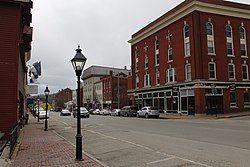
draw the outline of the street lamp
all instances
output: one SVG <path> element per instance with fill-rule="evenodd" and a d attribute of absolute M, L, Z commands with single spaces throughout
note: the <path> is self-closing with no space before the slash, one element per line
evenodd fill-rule
<path fill-rule="evenodd" d="M 82 142 L 81 129 L 80 112 L 80 77 L 82 73 L 83 69 L 87 59 L 86 58 L 81 52 L 80 46 L 78 44 L 78 49 L 76 49 L 76 53 L 75 57 L 71 60 L 71 62 L 75 71 L 77 78 L 77 127 L 76 144 L 76 160 L 82 160 Z"/>
<path fill-rule="evenodd" d="M 48 107 L 48 96 L 50 92 L 50 89 L 49 91 L 48 86 L 46 86 L 46 88 L 44 92 L 45 93 L 46 101 L 46 111 L 45 124 L 45 129 L 43 130 L 47 131 L 48 129 L 47 117 Z"/>
<path fill-rule="evenodd" d="M 37 121 L 39 122 L 39 103 L 40 99 L 38 95 L 37 100 L 38 105 L 37 110 L 38 111 L 37 114 L 38 114 L 37 117 L 38 117 Z"/>

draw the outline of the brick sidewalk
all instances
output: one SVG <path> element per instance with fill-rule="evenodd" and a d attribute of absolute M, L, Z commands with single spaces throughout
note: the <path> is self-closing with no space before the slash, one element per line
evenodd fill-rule
<path fill-rule="evenodd" d="M 13 167 L 33 167 L 48 166 L 46 167 L 55 166 L 70 166 L 75 167 L 73 166 L 92 167 L 104 167 L 102 165 L 90 157 L 83 153 L 83 161 L 75 161 L 75 147 L 68 142 L 57 135 L 50 128 L 48 131 L 44 131 L 44 125 L 43 121 L 37 123 L 35 119 L 30 115 L 29 124 L 25 126 L 21 132 L 19 140 L 20 144 L 19 148 L 16 152 L 14 156 L 13 160 L 10 166 Z"/>

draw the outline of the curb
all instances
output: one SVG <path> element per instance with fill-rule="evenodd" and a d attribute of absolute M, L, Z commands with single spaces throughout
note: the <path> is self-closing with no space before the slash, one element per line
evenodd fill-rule
<path fill-rule="evenodd" d="M 98 163 L 104 167 L 110 167 L 108 166 L 102 162 L 97 159 L 93 156 L 83 150 L 82 153 L 83 151 L 83 155 L 84 154 L 90 158 Z M 54 130 L 52 130 L 53 132 L 54 133 L 59 137 L 66 141 L 74 147 L 76 147 L 74 144 L 69 141 L 64 137 L 59 134 Z"/>

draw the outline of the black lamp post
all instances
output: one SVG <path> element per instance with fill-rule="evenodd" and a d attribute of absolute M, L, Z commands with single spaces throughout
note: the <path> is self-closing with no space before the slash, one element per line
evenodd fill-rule
<path fill-rule="evenodd" d="M 82 160 L 82 143 L 81 128 L 80 111 L 80 77 L 82 73 L 83 69 L 87 59 L 86 58 L 81 52 L 80 46 L 78 44 L 78 49 L 76 49 L 76 54 L 74 58 L 71 61 L 77 77 L 77 127 L 76 144 L 76 160 Z"/>
<path fill-rule="evenodd" d="M 38 95 L 37 100 L 38 105 L 37 110 L 38 110 L 37 115 L 38 119 L 37 120 L 39 123 L 39 103 L 40 99 Z"/>
<path fill-rule="evenodd" d="M 48 124 L 47 119 L 48 105 L 48 96 L 50 92 L 50 89 L 49 91 L 48 86 L 46 86 L 46 88 L 44 92 L 45 93 L 46 101 L 46 111 L 45 124 L 45 129 L 43 130 L 48 131 Z"/>

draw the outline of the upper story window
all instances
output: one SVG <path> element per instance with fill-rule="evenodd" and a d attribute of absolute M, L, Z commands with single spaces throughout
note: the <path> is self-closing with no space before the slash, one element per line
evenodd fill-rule
<path fill-rule="evenodd" d="M 146 54 L 145 56 L 145 63 L 144 66 L 146 70 L 148 67 L 148 58 Z"/>
<path fill-rule="evenodd" d="M 184 51 L 185 57 L 191 56 L 190 55 L 190 41 L 189 37 L 190 33 L 189 34 L 190 29 L 189 31 L 189 25 L 185 25 L 183 29 L 184 37 Z"/>
<path fill-rule="evenodd" d="M 140 87 L 139 86 L 139 77 L 136 73 L 136 88 Z"/>
<path fill-rule="evenodd" d="M 232 32 L 232 27 L 230 25 L 226 25 L 226 37 L 231 38 L 233 37 Z"/>
<path fill-rule="evenodd" d="M 229 63 L 228 66 L 228 72 L 229 80 L 235 80 L 235 65 L 233 63 Z"/>
<path fill-rule="evenodd" d="M 174 68 L 170 68 L 170 70 L 169 68 L 167 72 L 168 78 L 168 82 L 173 82 L 177 81 L 176 74 L 176 69 Z"/>
<path fill-rule="evenodd" d="M 246 36 L 246 32 L 244 27 L 242 25 L 239 29 L 240 41 L 240 51 L 241 57 L 247 57 L 247 47 Z"/>
<path fill-rule="evenodd" d="M 249 79 L 248 72 L 248 65 L 247 64 L 243 64 L 242 67 L 242 79 L 244 80 L 248 80 Z"/>
<path fill-rule="evenodd" d="M 150 86 L 150 76 L 147 72 L 144 76 L 144 87 Z"/>
<path fill-rule="evenodd" d="M 159 41 L 156 37 L 155 42 L 155 66 L 158 66 L 159 64 L 160 59 L 159 48 Z"/>
<path fill-rule="evenodd" d="M 214 35 L 213 26 L 211 22 L 207 22 L 206 24 L 207 38 L 207 42 L 208 54 L 215 54 L 215 50 L 214 46 L 215 48 L 214 41 Z"/>
<path fill-rule="evenodd" d="M 173 61 L 173 50 L 174 49 L 170 48 L 168 50 L 168 62 Z"/>
<path fill-rule="evenodd" d="M 191 64 L 189 63 L 185 65 L 185 77 L 187 81 L 190 81 L 192 79 L 191 76 Z"/>
<path fill-rule="evenodd" d="M 184 28 L 184 38 L 188 38 L 189 36 L 189 25 L 185 25 Z"/>
<path fill-rule="evenodd" d="M 158 69 L 156 69 L 156 85 L 159 85 L 160 83 L 160 73 Z"/>
<path fill-rule="evenodd" d="M 210 79 L 216 79 L 216 64 L 213 62 L 209 62 L 208 66 L 209 78 Z"/>
<path fill-rule="evenodd" d="M 138 62 L 139 52 L 137 48 L 135 50 L 135 54 L 134 52 L 135 56 L 135 70 L 138 71 Z"/>
<path fill-rule="evenodd" d="M 231 25 L 227 24 L 229 25 L 226 25 L 226 33 L 227 47 L 227 55 L 230 56 L 234 56 L 234 52 L 233 41 L 233 36 L 232 29 Z"/>
<path fill-rule="evenodd" d="M 209 22 L 207 23 L 206 24 L 206 29 L 207 35 L 209 35 L 213 36 L 213 25 Z"/>

